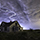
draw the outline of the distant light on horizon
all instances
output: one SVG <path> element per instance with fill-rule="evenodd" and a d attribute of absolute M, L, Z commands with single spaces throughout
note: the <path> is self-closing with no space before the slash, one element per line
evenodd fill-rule
<path fill-rule="evenodd" d="M 23 30 L 29 30 L 29 28 L 27 28 L 23 27 Z"/>
<path fill-rule="evenodd" d="M 1 21 L 0 23 L 1 25 Z"/>
<path fill-rule="evenodd" d="M 21 24 L 20 25 L 22 28 L 23 26 L 23 30 L 28 30 L 30 29 L 26 27 Z"/>

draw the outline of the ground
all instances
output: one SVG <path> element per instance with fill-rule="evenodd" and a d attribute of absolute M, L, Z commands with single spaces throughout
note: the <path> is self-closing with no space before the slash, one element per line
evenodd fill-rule
<path fill-rule="evenodd" d="M 18 32 L 13 33 L 15 32 L 11 33 L 0 32 L 0 40 L 24 40 L 22 39 L 27 40 L 38 40 L 39 39 L 40 40 L 40 29 L 39 31 L 29 30 L 26 30 Z"/>

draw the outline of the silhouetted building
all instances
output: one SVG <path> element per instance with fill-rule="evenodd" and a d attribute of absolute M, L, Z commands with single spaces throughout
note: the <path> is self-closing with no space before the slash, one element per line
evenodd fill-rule
<path fill-rule="evenodd" d="M 17 32 L 21 30 L 22 32 L 23 30 L 23 29 L 19 24 L 17 21 L 12 22 L 10 21 L 9 23 L 3 22 L 1 23 L 1 27 L 0 27 L 2 32 Z"/>

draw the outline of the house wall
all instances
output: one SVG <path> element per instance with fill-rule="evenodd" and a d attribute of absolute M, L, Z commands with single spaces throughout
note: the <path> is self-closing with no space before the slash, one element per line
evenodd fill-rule
<path fill-rule="evenodd" d="M 4 28 L 6 27 L 1 27 L 1 32 L 9 32 L 9 27 Z"/>
<path fill-rule="evenodd" d="M 18 24 L 16 25 L 15 23 L 16 23 L 16 22 L 9 26 L 10 28 L 10 32 L 12 32 L 12 27 L 14 27 L 14 30 L 15 32 L 20 30 L 19 27 L 20 29 L 20 25 Z"/>
<path fill-rule="evenodd" d="M 9 29 L 11 33 L 12 31 L 12 27 L 16 25 L 15 24 L 14 22 L 13 24 L 9 26 Z"/>
<path fill-rule="evenodd" d="M 23 27 L 21 27 L 20 30 L 23 31 Z"/>

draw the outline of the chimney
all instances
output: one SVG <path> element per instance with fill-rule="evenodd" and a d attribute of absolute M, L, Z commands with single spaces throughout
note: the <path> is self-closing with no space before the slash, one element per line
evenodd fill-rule
<path fill-rule="evenodd" d="M 12 22 L 11 20 L 10 22 Z"/>

